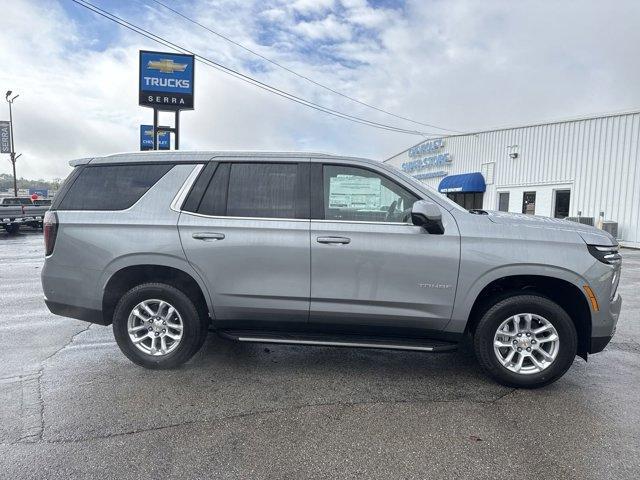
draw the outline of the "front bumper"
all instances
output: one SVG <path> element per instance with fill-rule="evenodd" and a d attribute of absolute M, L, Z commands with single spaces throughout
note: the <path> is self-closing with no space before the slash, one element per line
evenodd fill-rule
<path fill-rule="evenodd" d="M 609 306 L 608 317 L 609 323 L 612 327 L 610 335 L 602 336 L 592 336 L 591 338 L 589 352 L 590 354 L 601 352 L 608 344 L 613 337 L 615 333 L 619 316 L 621 310 L 622 300 L 621 296 L 618 293 L 615 298 L 611 302 Z"/>

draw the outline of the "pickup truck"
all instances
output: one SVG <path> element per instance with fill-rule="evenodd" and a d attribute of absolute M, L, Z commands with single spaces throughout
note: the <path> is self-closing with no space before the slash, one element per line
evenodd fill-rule
<path fill-rule="evenodd" d="M 0 199 L 0 223 L 5 230 L 10 234 L 14 234 L 18 232 L 21 225 L 27 225 L 34 228 L 42 228 L 44 215 L 50 207 L 51 203 L 51 199 L 43 199 L 33 200 L 29 197 L 6 197 Z"/>

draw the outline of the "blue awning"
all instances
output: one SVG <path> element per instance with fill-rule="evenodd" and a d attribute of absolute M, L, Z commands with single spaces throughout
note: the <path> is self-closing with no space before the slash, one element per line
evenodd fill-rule
<path fill-rule="evenodd" d="M 455 192 L 485 192 L 486 186 L 483 175 L 479 172 L 454 175 L 449 175 L 442 179 L 437 190 L 442 193 Z"/>

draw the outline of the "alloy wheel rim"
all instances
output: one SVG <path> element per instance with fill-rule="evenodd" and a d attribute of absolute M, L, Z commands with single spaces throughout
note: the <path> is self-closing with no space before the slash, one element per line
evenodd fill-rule
<path fill-rule="evenodd" d="M 560 343 L 559 336 L 556 329 L 550 321 L 539 315 L 531 313 L 521 313 L 508 318 L 501 323 L 494 336 L 494 352 L 499 362 L 506 368 L 512 372 L 524 375 L 538 373 L 550 367 L 556 359 L 559 351 Z"/>
<path fill-rule="evenodd" d="M 182 340 L 183 332 L 183 322 L 180 314 L 174 306 L 164 300 L 156 299 L 149 299 L 141 302 L 132 309 L 128 318 L 127 326 L 129 338 L 136 348 L 147 355 L 156 356 L 162 356 L 167 355 L 176 349 Z"/>

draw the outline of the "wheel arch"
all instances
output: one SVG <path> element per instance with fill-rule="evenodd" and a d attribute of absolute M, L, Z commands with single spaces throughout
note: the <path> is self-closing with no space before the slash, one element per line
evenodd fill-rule
<path fill-rule="evenodd" d="M 128 261 L 126 265 L 120 265 L 109 269 L 110 273 L 105 275 L 101 283 L 102 313 L 105 326 L 111 324 L 115 307 L 122 295 L 135 286 L 147 282 L 156 282 L 165 283 L 181 290 L 194 301 L 201 315 L 213 317 L 213 309 L 209 292 L 201 278 L 190 268 L 186 268 L 178 262 L 174 261 L 159 262 L 155 258 L 153 262 L 143 261 L 136 263 Z"/>
<path fill-rule="evenodd" d="M 586 359 L 590 344 L 592 320 L 591 309 L 587 298 L 583 290 L 574 282 L 555 276 L 536 274 L 513 274 L 494 278 L 483 285 L 476 295 L 468 313 L 465 332 L 473 334 L 478 323 L 483 314 L 494 304 L 502 299 L 517 293 L 531 293 L 540 295 L 550 299 L 562 307 L 572 319 L 578 334 L 578 354 Z"/>

